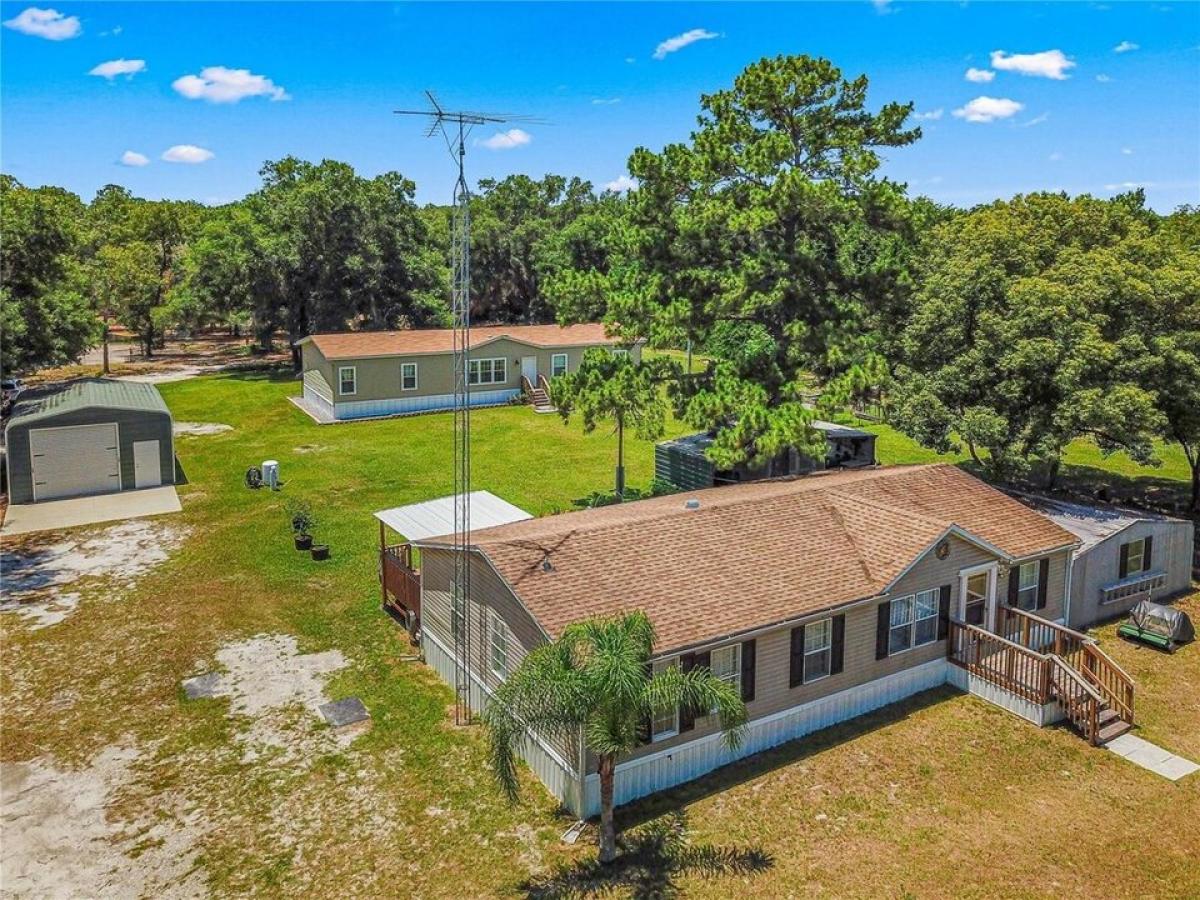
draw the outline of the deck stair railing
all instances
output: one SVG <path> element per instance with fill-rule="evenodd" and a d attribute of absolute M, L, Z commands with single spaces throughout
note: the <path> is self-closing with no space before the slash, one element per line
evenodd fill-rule
<path fill-rule="evenodd" d="M 951 618 L 948 654 L 951 662 L 1018 696 L 1041 705 L 1058 701 L 1067 717 L 1092 744 L 1100 744 L 1131 728 L 1134 720 L 1134 687 L 1132 679 L 1087 635 L 1018 609 L 1006 607 L 1000 609 L 998 635 Z"/>

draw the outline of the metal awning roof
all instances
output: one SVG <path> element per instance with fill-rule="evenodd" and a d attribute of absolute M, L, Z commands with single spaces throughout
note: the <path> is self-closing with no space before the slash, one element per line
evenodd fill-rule
<path fill-rule="evenodd" d="M 432 500 L 379 511 L 373 514 L 378 520 L 411 541 L 421 540 L 454 533 L 454 496 L 447 496 Z M 531 514 L 487 491 L 476 491 L 469 494 L 471 527 L 472 531 L 533 518 Z"/>

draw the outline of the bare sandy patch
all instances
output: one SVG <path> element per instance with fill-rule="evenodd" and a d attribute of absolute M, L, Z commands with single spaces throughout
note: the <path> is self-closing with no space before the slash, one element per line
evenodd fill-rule
<path fill-rule="evenodd" d="M 222 647 L 216 654 L 216 661 L 224 671 L 208 673 L 185 681 L 198 696 L 230 698 L 230 715 L 251 720 L 242 735 L 244 762 L 262 758 L 283 762 L 293 762 L 321 753 L 343 748 L 370 726 L 368 722 L 333 730 L 325 725 L 318 707 L 331 701 L 325 691 L 326 681 L 331 674 L 347 666 L 348 662 L 339 650 L 305 654 L 299 652 L 295 636 L 288 635 L 258 635 Z"/>
<path fill-rule="evenodd" d="M 16 613 L 32 623 L 31 628 L 43 628 L 64 621 L 79 604 L 79 581 L 102 579 L 117 592 L 167 560 L 186 537 L 186 529 L 152 520 L 127 520 L 99 530 L 73 535 L 47 545 L 32 541 L 15 548 L 0 550 L 0 571 L 3 577 L 3 598 L 0 602 L 0 612 Z"/>
<path fill-rule="evenodd" d="M 0 846 L 0 868 L 3 872 L 3 895 L 15 897 L 135 897 L 181 898 L 202 896 L 205 888 L 194 858 L 203 828 L 197 816 L 181 816 L 168 798 L 158 798 L 153 815 L 134 821 L 117 821 L 110 812 L 121 790 L 130 783 L 137 751 L 124 747 L 108 747 L 80 770 L 62 770 L 46 759 L 0 764 L 0 817 L 4 838 Z"/>
<path fill-rule="evenodd" d="M 228 432 L 233 430 L 232 426 L 220 423 L 202 422 L 174 422 L 173 427 L 173 435 L 178 436 L 208 436 Z"/>

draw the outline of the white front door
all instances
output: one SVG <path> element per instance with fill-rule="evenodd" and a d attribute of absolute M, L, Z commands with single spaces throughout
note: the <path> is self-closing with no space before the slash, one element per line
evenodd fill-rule
<path fill-rule="evenodd" d="M 135 487 L 139 489 L 160 486 L 162 482 L 162 476 L 160 450 L 160 442 L 155 440 L 133 442 L 134 472 Z"/>
<path fill-rule="evenodd" d="M 998 570 L 994 563 L 962 570 L 960 574 L 960 584 L 958 618 L 968 624 L 989 630 L 993 630 L 995 615 L 996 589 Z"/>
<path fill-rule="evenodd" d="M 536 389 L 537 385 L 538 368 L 536 356 L 523 356 L 521 362 L 522 370 L 522 374 Z"/>
<path fill-rule="evenodd" d="M 34 501 L 121 491 L 121 482 L 117 424 L 113 423 L 29 429 L 29 447 Z"/>

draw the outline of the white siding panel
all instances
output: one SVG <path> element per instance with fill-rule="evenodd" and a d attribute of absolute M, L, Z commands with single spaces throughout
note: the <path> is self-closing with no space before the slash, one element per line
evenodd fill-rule
<path fill-rule="evenodd" d="M 1044 705 L 1034 703 L 1009 692 L 977 676 L 958 666 L 949 665 L 947 681 L 954 686 L 1017 715 L 1039 726 L 1052 724 L 1064 719 L 1064 714 L 1058 702 Z"/>
<path fill-rule="evenodd" d="M 576 775 L 577 767 L 573 766 L 549 745 L 531 737 L 526 740 L 520 751 L 521 756 L 554 797 L 558 798 L 574 815 L 579 815 L 580 799 L 580 782 Z M 427 630 L 422 633 L 422 646 L 426 661 L 448 685 L 453 686 L 455 682 L 454 654 Z M 471 678 L 470 705 L 474 712 L 482 710 L 491 692 L 472 671 Z"/>
<path fill-rule="evenodd" d="M 442 394 L 359 401 L 338 402 L 334 406 L 334 417 L 338 420 L 406 414 L 452 409 L 454 405 L 454 394 Z M 504 405 L 521 394 L 518 388 L 486 391 L 473 390 L 470 395 L 472 407 Z"/>
<path fill-rule="evenodd" d="M 331 418 L 334 416 L 334 409 L 333 405 L 327 396 L 323 395 L 319 389 L 314 387 L 309 384 L 308 373 L 306 373 L 303 391 L 303 395 L 305 400 L 323 411 Z"/>
<path fill-rule="evenodd" d="M 717 732 L 687 744 L 618 764 L 614 800 L 619 805 L 702 776 L 719 767 L 813 732 L 856 717 L 946 682 L 949 665 L 945 659 L 937 659 L 751 722 L 742 742 L 735 751 L 728 748 Z M 585 779 L 585 817 L 599 814 L 599 777 L 593 773 Z"/>

